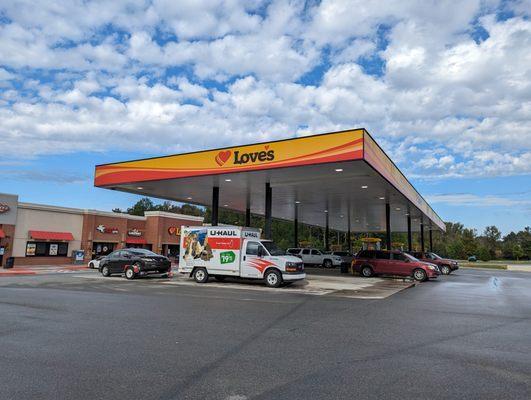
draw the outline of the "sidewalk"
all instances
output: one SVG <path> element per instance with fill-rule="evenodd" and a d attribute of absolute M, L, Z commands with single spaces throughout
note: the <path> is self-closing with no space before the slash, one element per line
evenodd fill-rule
<path fill-rule="evenodd" d="M 507 266 L 507 270 L 512 271 L 527 272 L 531 272 L 531 264 L 508 264 Z"/>
<path fill-rule="evenodd" d="M 16 276 L 31 275 L 51 273 L 65 273 L 78 272 L 84 270 L 89 270 L 86 265 L 64 264 L 66 265 L 43 265 L 21 266 L 16 266 L 13 268 L 8 269 L 0 268 L 0 277 L 5 276 Z"/>

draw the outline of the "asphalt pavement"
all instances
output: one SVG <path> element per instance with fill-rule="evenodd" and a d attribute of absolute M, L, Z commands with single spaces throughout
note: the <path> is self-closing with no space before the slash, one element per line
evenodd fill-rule
<path fill-rule="evenodd" d="M 531 273 L 462 269 L 452 275 L 418 285 L 381 300 L 356 299 L 328 296 L 312 296 L 290 292 L 247 290 L 218 287 L 165 285 L 155 279 L 126 281 L 118 277 L 104 280 L 88 279 L 82 275 L 62 274 L 2 277 L 0 283 L 0 399 L 233 399 L 529 399 L 531 391 Z"/>

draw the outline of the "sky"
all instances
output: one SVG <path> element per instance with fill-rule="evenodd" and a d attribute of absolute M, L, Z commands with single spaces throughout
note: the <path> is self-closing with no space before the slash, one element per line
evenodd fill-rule
<path fill-rule="evenodd" d="M 457 0 L 401 0 L 259 1 L 212 0 L 94 1 L 48 0 L 44 2 L 3 0 L 0 4 L 0 192 L 19 194 L 21 201 L 106 210 L 116 207 L 127 208 L 139 197 L 93 187 L 94 164 L 270 140 L 361 127 L 365 127 L 445 221 L 460 222 L 481 232 L 488 225 L 497 225 L 505 234 L 531 224 L 531 1 Z"/>

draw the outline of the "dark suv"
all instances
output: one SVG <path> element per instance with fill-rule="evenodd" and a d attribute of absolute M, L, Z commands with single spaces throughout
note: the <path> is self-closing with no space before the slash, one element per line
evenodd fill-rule
<path fill-rule="evenodd" d="M 443 258 L 432 252 L 411 252 L 410 254 L 421 261 L 431 263 L 437 265 L 443 275 L 448 275 L 459 268 L 457 261 Z"/>
<path fill-rule="evenodd" d="M 100 261 L 99 270 L 103 276 L 107 277 L 113 274 L 125 274 L 126 279 L 133 279 L 138 276 L 142 276 L 150 274 L 164 274 L 167 276 L 171 271 L 171 263 L 168 258 L 157 254 L 151 251 L 144 249 L 122 249 L 114 252 L 106 256 Z"/>
<path fill-rule="evenodd" d="M 426 262 L 422 262 L 408 254 L 398 251 L 362 250 L 356 256 L 352 263 L 353 269 L 361 275 L 365 277 L 370 277 L 376 275 L 411 276 L 418 281 L 425 281 L 431 278 L 436 278 L 440 273 L 437 266 Z"/>

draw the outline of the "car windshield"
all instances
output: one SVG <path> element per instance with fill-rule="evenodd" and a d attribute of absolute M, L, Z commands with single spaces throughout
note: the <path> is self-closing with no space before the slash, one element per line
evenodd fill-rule
<path fill-rule="evenodd" d="M 432 252 L 433 253 L 430 253 L 434 259 L 441 259 L 443 258 L 438 255 Z"/>
<path fill-rule="evenodd" d="M 127 251 L 132 254 L 134 255 L 141 256 L 157 256 L 157 254 L 149 250 L 143 249 L 128 249 Z"/>
<path fill-rule="evenodd" d="M 411 255 L 407 253 L 403 253 L 405 257 L 409 259 L 414 262 L 418 262 L 419 260 Z"/>
<path fill-rule="evenodd" d="M 262 244 L 268 251 L 271 255 L 276 256 L 284 255 L 287 253 L 276 246 L 278 245 L 271 241 L 263 241 Z"/>

